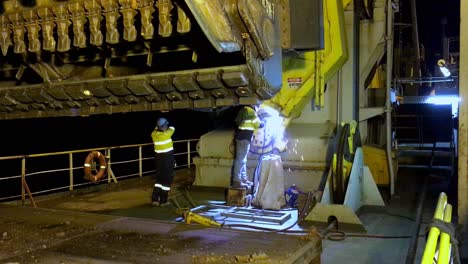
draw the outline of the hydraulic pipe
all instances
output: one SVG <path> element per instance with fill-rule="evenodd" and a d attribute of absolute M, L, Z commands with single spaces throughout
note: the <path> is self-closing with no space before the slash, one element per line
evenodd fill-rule
<path fill-rule="evenodd" d="M 433 259 L 436 249 L 438 238 L 440 234 L 440 230 L 439 229 L 435 227 L 431 227 L 428 237 L 426 241 L 426 245 L 423 254 L 422 261 L 421 259 L 421 264 L 431 264 L 433 263 Z M 441 192 L 439 195 L 438 201 L 436 207 L 434 214 L 434 218 L 436 219 L 443 220 L 444 216 L 444 209 L 447 203 L 447 197 L 445 193 Z"/>
<path fill-rule="evenodd" d="M 386 100 L 385 104 L 386 122 L 386 152 L 388 169 L 390 177 L 390 196 L 394 195 L 395 189 L 395 177 L 393 168 L 392 151 L 392 130 L 391 115 L 392 111 L 391 96 L 391 84 L 393 68 L 393 13 L 392 0 L 388 0 L 387 7 L 387 49 L 386 86 Z"/>
<path fill-rule="evenodd" d="M 440 236 L 439 256 L 438 259 L 437 264 L 448 264 L 450 259 L 451 252 L 451 248 L 450 237 L 448 234 L 443 232 Z M 452 206 L 448 203 L 445 208 L 443 220 L 445 221 L 443 222 L 451 223 L 452 219 Z"/>

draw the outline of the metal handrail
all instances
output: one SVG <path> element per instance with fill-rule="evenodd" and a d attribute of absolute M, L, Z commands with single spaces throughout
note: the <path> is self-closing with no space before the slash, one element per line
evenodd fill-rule
<path fill-rule="evenodd" d="M 2 197 L 0 196 L 0 201 L 13 200 L 20 197 L 23 205 L 26 199 L 26 188 L 28 188 L 26 180 L 36 179 L 40 176 L 55 173 L 60 173 L 68 171 L 69 181 L 67 185 L 53 188 L 40 189 L 30 193 L 30 198 L 33 203 L 32 196 L 47 193 L 55 192 L 67 189 L 72 192 L 75 188 L 80 187 L 99 184 L 107 181 L 109 184 L 113 179 L 115 183 L 118 179 L 122 179 L 136 177 L 142 177 L 154 173 L 155 169 L 149 170 L 144 170 L 143 161 L 153 160 L 155 156 L 143 156 L 143 147 L 152 147 L 154 143 L 145 143 L 143 144 L 137 144 L 118 146 L 104 147 L 65 151 L 23 155 L 6 156 L 0 157 L 0 161 L 6 162 L 18 160 L 21 160 L 21 174 L 17 175 L 7 176 L 0 178 L 0 183 L 3 181 L 21 179 L 21 194 Z M 74 159 L 76 159 L 76 154 L 81 153 L 90 152 L 93 151 L 105 151 L 107 158 L 109 159 L 107 173 L 109 177 L 101 179 L 95 183 L 89 182 L 76 183 L 74 180 L 75 178 L 74 171 L 83 170 L 84 166 L 73 166 Z M 58 168 L 36 171 L 27 173 L 26 160 L 55 156 L 61 155 L 68 155 L 68 166 L 64 168 Z M 181 143 L 186 143 L 186 151 L 178 152 L 176 147 L 174 156 L 186 155 L 186 162 L 176 166 L 176 169 L 187 167 L 190 168 L 193 163 L 191 158 L 199 152 L 192 151 L 191 144 L 198 141 L 198 139 L 188 139 L 186 140 L 179 140 L 173 142 L 175 146 Z M 115 151 L 125 149 L 133 149 L 138 149 L 138 158 L 133 157 L 129 159 L 115 161 L 111 159 L 111 150 Z M 138 162 L 138 172 L 124 175 L 115 170 L 111 167 L 121 165 Z M 154 153 L 152 148 L 149 152 Z M 118 176 L 112 175 L 117 172 Z"/>
<path fill-rule="evenodd" d="M 454 248 L 458 245 L 452 245 L 450 240 L 450 235 L 442 231 L 437 227 L 434 226 L 430 228 L 423 254 L 421 264 L 431 264 L 437 261 L 437 264 L 446 264 L 451 263 L 451 256 L 453 259 Z M 447 196 L 443 191 L 439 196 L 433 218 L 450 224 L 452 220 L 452 207 L 447 201 Z"/>

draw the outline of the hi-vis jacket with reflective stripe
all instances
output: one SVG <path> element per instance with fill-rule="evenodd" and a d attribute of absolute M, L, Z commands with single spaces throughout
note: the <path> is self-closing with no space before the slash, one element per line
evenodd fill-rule
<path fill-rule="evenodd" d="M 239 113 L 243 116 L 240 119 L 241 121 L 238 127 L 239 129 L 244 130 L 249 130 L 253 131 L 258 128 L 259 128 L 260 124 L 260 121 L 256 114 L 255 110 L 250 107 L 245 107 L 240 111 L 243 113 Z"/>
<path fill-rule="evenodd" d="M 164 131 L 154 130 L 151 135 L 152 139 L 154 143 L 154 149 L 156 153 L 165 153 L 170 151 L 173 150 L 173 144 L 171 136 L 172 136 L 175 130 L 175 128 L 173 127 L 169 127 L 168 129 Z"/>

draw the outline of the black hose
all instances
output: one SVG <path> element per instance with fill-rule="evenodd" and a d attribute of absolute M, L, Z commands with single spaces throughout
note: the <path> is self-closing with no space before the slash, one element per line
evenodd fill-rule
<path fill-rule="evenodd" d="M 293 234 L 302 234 L 307 235 L 312 234 L 317 237 L 321 239 L 329 240 L 334 241 L 341 241 L 345 239 L 350 237 L 363 238 L 388 239 L 409 239 L 413 236 L 394 236 L 375 234 L 348 233 L 338 230 L 334 229 L 336 226 L 336 222 L 332 222 L 325 229 L 314 231 L 316 230 L 305 229 L 307 230 L 288 230 L 288 228 L 280 229 L 275 229 L 271 228 L 252 225 L 244 224 L 237 224 L 223 225 L 222 228 L 246 228 L 258 230 L 268 232 L 280 233 Z M 418 233 L 417 237 L 424 237 L 424 235 L 419 235 Z"/>
<path fill-rule="evenodd" d="M 319 185 L 318 190 L 322 192 L 323 193 L 325 189 L 326 184 L 328 180 L 328 176 L 331 168 L 332 166 L 334 150 L 335 144 L 334 146 L 335 139 L 337 136 L 335 131 L 332 136 L 329 137 L 325 161 L 325 169 L 322 175 Z"/>
<path fill-rule="evenodd" d="M 346 142 L 349 135 L 350 129 L 349 124 L 345 124 L 339 131 L 339 135 L 338 142 L 336 148 L 336 157 L 337 155 L 335 172 L 332 176 L 332 190 L 333 202 L 336 204 L 343 204 L 344 202 L 346 187 L 344 183 L 345 179 L 344 180 L 345 175 L 343 175 L 343 169 L 344 149 L 346 146 Z"/>
<path fill-rule="evenodd" d="M 406 260 L 405 264 L 413 264 L 415 259 L 416 252 L 419 238 L 419 233 L 424 203 L 427 191 L 429 179 L 429 175 L 425 175 L 424 181 L 421 193 L 419 197 L 416 215 L 415 220 L 415 228 L 412 235 L 409 246 Z M 434 157 L 434 153 L 436 145 L 435 146 L 435 142 L 432 149 L 430 164 L 429 165 L 429 171 L 433 170 L 432 169 Z"/>
<path fill-rule="evenodd" d="M 413 264 L 414 262 L 417 247 L 418 243 L 420 226 L 421 222 L 423 207 L 426 195 L 428 183 L 428 176 L 425 176 L 422 191 L 419 198 L 417 210 L 415 220 L 415 228 L 411 237 L 410 244 L 407 255 L 405 264 Z"/>

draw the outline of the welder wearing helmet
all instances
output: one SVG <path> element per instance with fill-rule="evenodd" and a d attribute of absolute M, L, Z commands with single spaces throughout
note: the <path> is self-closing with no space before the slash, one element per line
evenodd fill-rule
<path fill-rule="evenodd" d="M 231 172 L 231 186 L 234 188 L 241 188 L 246 187 L 254 185 L 252 182 L 248 180 L 247 173 L 246 162 L 247 164 L 247 157 L 250 147 L 251 142 L 255 129 L 261 127 L 262 125 L 257 115 L 256 110 L 254 106 L 244 106 L 239 112 L 236 118 L 237 129 L 236 129 L 234 137 L 236 143 L 235 146 L 235 157 Z"/>
<path fill-rule="evenodd" d="M 155 129 L 152 131 L 151 136 L 154 143 L 156 173 L 156 180 L 152 195 L 152 204 L 157 206 L 162 205 L 168 205 L 168 194 L 173 180 L 174 168 L 174 157 L 172 136 L 176 128 L 169 126 L 168 120 L 164 118 L 158 118 Z"/>

